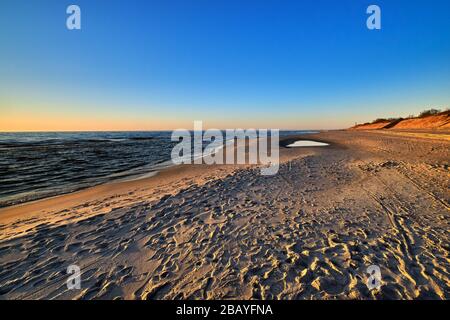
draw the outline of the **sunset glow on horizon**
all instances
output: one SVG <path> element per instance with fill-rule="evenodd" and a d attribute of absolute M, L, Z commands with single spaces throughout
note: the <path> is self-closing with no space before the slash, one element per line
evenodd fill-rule
<path fill-rule="evenodd" d="M 2 42 L 0 65 L 0 131 L 106 131 L 191 129 L 194 120 L 202 120 L 208 128 L 342 129 L 380 117 L 405 117 L 428 108 L 447 109 L 450 105 L 450 23 L 446 17 L 450 9 L 450 2 L 438 0 L 431 7 L 421 0 L 412 5 L 407 1 L 376 1 L 382 12 L 382 30 L 368 30 L 366 26 L 368 2 L 347 0 L 339 2 L 257 1 L 239 2 L 238 10 L 234 1 L 198 1 L 188 3 L 176 0 L 161 2 L 136 1 L 131 4 L 120 0 L 109 1 L 107 6 L 103 2 L 80 0 L 75 3 L 81 7 L 82 30 L 68 30 L 65 24 L 67 2 L 43 0 L 38 7 L 25 0 L 2 2 L 0 13 L 0 38 Z"/>

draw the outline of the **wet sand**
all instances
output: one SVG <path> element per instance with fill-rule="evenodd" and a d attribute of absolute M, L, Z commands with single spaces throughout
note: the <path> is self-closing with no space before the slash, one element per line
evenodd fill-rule
<path fill-rule="evenodd" d="M 300 138 L 328 143 L 326 147 L 280 148 L 281 164 L 279 172 L 276 176 L 261 176 L 257 166 L 179 166 L 165 171 L 154 177 L 137 181 L 103 185 L 71 194 L 0 210 L 0 298 L 5 299 L 336 299 L 450 299 L 450 191 L 450 143 L 447 132 L 426 133 L 344 131 L 332 131 L 286 139 L 281 143 L 284 147 Z M 382 276 L 382 288 L 370 291 L 366 285 L 367 277 L 366 270 L 369 265 L 379 265 Z M 68 290 L 66 267 L 76 263 L 81 269 L 81 290 Z"/>

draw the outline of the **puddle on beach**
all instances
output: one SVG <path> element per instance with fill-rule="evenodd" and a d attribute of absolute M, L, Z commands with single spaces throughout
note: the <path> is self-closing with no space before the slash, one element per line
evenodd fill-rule
<path fill-rule="evenodd" d="M 289 147 L 305 147 L 322 146 L 326 146 L 330 145 L 326 143 L 309 140 L 301 140 L 297 141 L 286 146 Z"/>

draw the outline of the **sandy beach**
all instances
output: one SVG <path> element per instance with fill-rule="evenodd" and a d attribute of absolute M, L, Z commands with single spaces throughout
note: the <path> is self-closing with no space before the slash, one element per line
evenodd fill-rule
<path fill-rule="evenodd" d="M 282 139 L 281 145 L 285 146 L 302 138 L 328 143 L 326 147 L 280 148 L 281 169 L 275 176 L 261 176 L 258 166 L 240 165 L 182 165 L 165 170 L 154 177 L 135 181 L 107 184 L 52 198 L 0 209 L 0 299 L 450 299 L 450 173 L 449 169 L 450 149 L 449 132 L 362 131 L 333 131 Z M 383 284 L 379 290 L 368 290 L 366 269 L 371 265 L 379 265 Z M 79 265 L 81 273 L 81 290 L 68 290 L 66 268 L 73 264 Z"/>

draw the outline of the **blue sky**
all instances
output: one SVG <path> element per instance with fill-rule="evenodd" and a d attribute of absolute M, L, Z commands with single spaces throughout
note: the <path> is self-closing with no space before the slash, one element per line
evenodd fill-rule
<path fill-rule="evenodd" d="M 206 127 L 274 127 L 300 129 L 340 128 L 382 116 L 407 116 L 428 107 L 450 107 L 450 0 L 421 1 L 362 1 L 352 0 L 334 1 L 190 0 L 178 1 L 24 0 L 2 0 L 0 4 L 0 112 L 5 121 L 0 123 L 0 129 L 79 129 L 97 129 L 96 123 L 100 129 L 171 129 L 190 124 L 194 119 L 203 120 Z M 82 31 L 66 30 L 66 7 L 71 4 L 79 4 L 82 14 Z M 366 8 L 371 4 L 380 5 L 382 12 L 382 30 L 371 31 L 366 28 Z"/>

